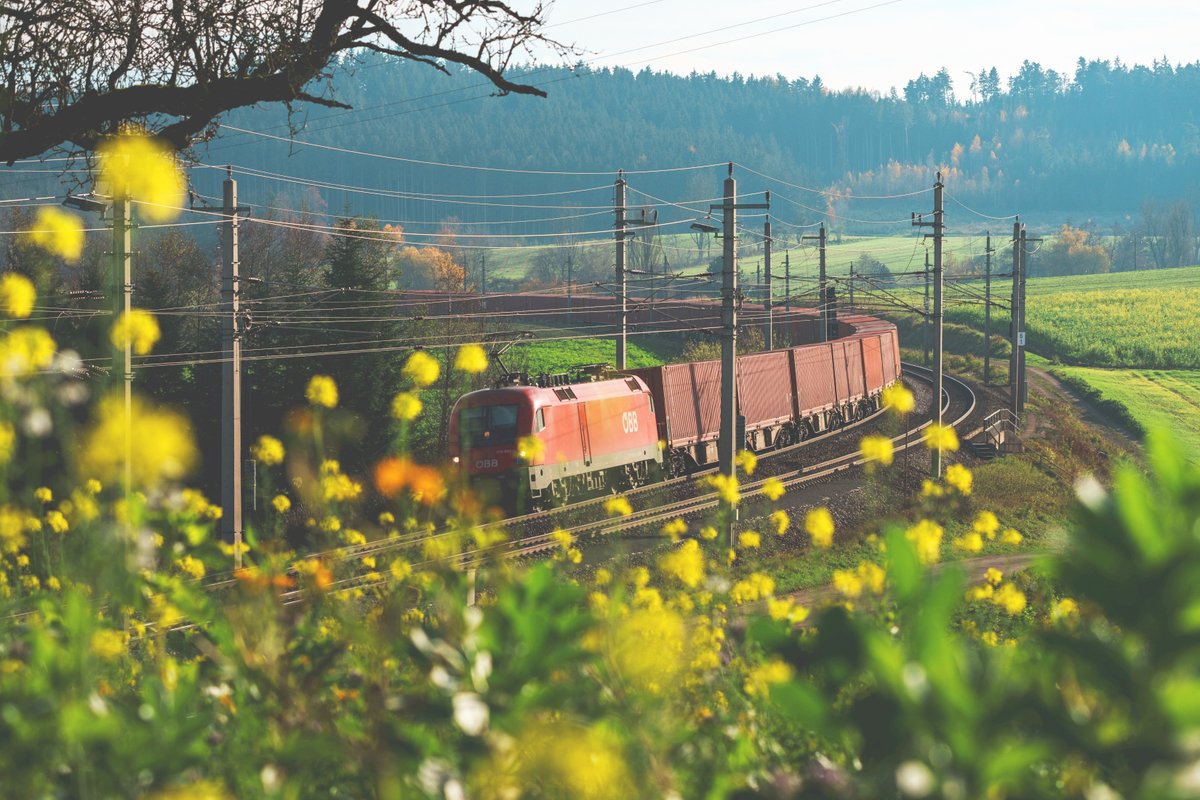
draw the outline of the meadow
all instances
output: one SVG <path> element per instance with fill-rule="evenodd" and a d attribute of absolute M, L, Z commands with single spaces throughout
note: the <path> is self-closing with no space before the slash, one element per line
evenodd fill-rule
<path fill-rule="evenodd" d="M 1089 395 L 1104 407 L 1114 403 L 1119 416 L 1125 416 L 1131 426 L 1145 430 L 1163 428 L 1171 430 L 1187 453 L 1200 454 L 1200 371 L 1182 370 L 1132 370 L 1077 367 L 1058 367 L 1052 371 L 1075 388 Z"/>

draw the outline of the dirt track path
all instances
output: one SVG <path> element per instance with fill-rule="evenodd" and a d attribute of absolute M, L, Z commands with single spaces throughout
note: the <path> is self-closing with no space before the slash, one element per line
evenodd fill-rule
<path fill-rule="evenodd" d="M 1027 367 L 1030 391 L 1067 403 L 1073 408 L 1080 419 L 1090 426 L 1101 430 L 1105 436 L 1116 440 L 1127 449 L 1139 452 L 1142 446 L 1140 440 L 1121 423 L 1086 399 L 1078 395 L 1051 373 L 1039 367 Z M 1034 411 L 1030 411 L 1027 416 L 1023 437 L 1036 437 L 1040 422 L 1039 415 Z"/>

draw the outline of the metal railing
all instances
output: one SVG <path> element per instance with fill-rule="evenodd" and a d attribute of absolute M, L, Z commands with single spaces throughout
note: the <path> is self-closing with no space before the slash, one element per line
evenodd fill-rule
<path fill-rule="evenodd" d="M 1020 420 L 1019 416 L 1007 408 L 1001 408 L 984 418 L 984 434 L 988 442 L 998 449 L 1005 439 L 1006 434 L 1010 433 L 1015 437 L 1020 431 Z"/>

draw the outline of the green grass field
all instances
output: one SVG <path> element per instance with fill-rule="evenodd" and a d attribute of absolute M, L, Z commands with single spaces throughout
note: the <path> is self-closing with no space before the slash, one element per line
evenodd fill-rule
<path fill-rule="evenodd" d="M 1059 367 L 1052 370 L 1070 384 L 1087 388 L 1099 401 L 1117 404 L 1141 429 L 1164 428 L 1173 432 L 1184 446 L 1185 451 L 1200 456 L 1200 371 L 1180 370 L 1113 370 L 1079 367 Z"/>
<path fill-rule="evenodd" d="M 598 363 L 613 364 L 615 356 L 615 343 L 613 339 L 590 338 L 586 339 L 537 341 L 515 346 L 504 358 L 505 363 L 513 370 L 526 370 L 532 373 L 565 371 L 573 366 Z M 669 339 L 660 336 L 655 342 L 628 341 L 627 364 L 630 368 L 652 366 L 677 359 L 680 345 Z"/>

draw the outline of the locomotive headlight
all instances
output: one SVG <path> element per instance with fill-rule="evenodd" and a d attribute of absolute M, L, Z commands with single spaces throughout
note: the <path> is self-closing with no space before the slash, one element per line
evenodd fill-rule
<path fill-rule="evenodd" d="M 455 455 L 452 459 L 453 463 L 458 464 L 460 461 L 460 457 Z"/>
<path fill-rule="evenodd" d="M 524 458 L 526 457 L 526 451 L 523 449 L 518 452 L 519 457 Z"/>

